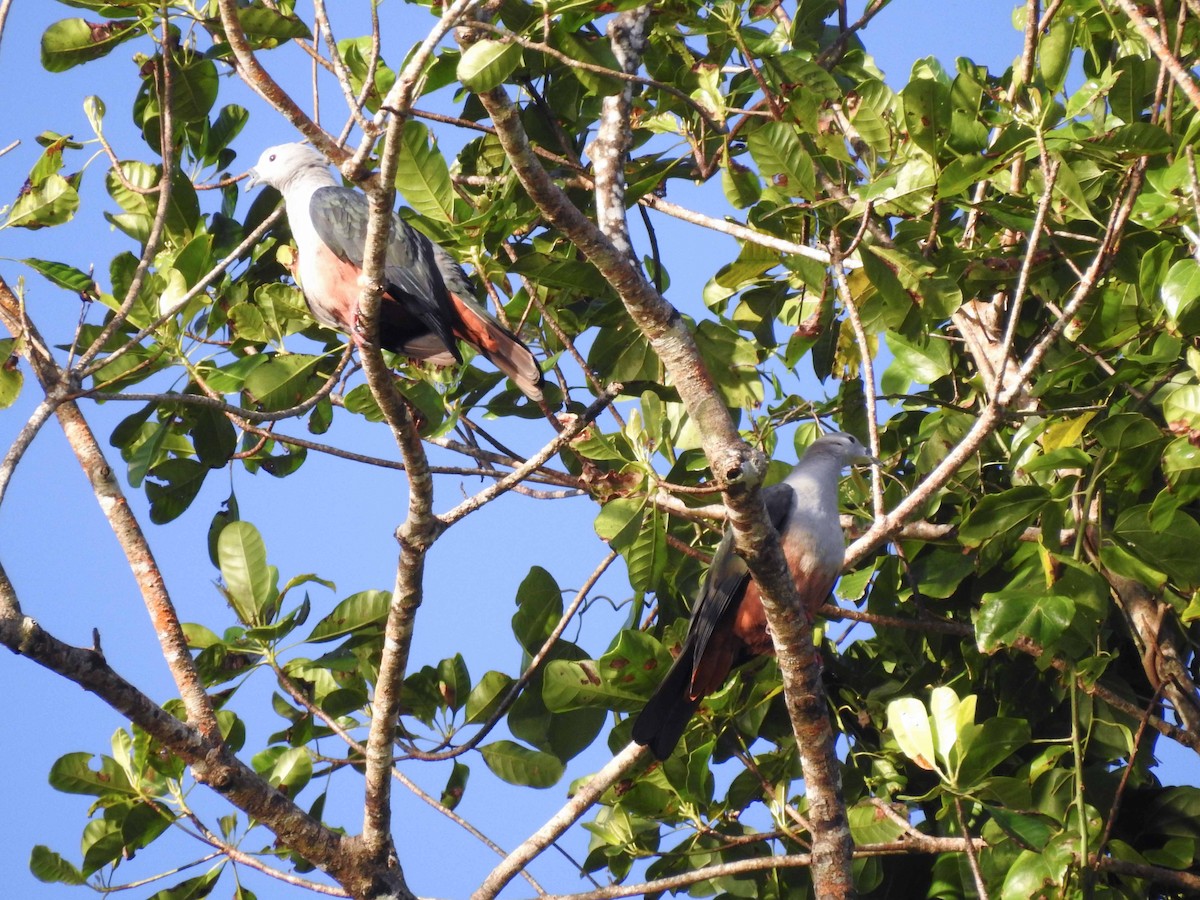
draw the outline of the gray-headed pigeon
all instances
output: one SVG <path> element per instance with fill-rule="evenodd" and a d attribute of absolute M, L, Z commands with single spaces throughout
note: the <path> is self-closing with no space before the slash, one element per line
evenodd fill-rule
<path fill-rule="evenodd" d="M 466 274 L 450 254 L 393 214 L 391 235 L 386 253 L 379 330 L 381 347 L 442 366 L 462 361 L 456 340 L 467 342 L 488 358 L 530 398 L 541 402 L 543 377 L 534 355 L 519 339 L 494 319 L 474 298 Z M 311 146 L 291 142 L 266 149 L 249 173 L 248 188 L 265 183 L 281 191 L 298 254 L 296 272 L 309 308 L 319 322 L 363 340 L 356 326 L 361 272 L 369 209 L 365 195 L 342 186 L 335 178 L 324 155 Z"/>
<path fill-rule="evenodd" d="M 632 729 L 633 741 L 649 747 L 657 759 L 664 760 L 671 754 L 703 697 L 719 689 L 734 667 L 774 650 L 759 592 L 744 560 L 733 551 L 733 532 L 727 528 L 712 561 L 693 612 L 679 656 L 637 718 Z M 845 545 L 839 517 L 838 484 L 843 467 L 858 462 L 878 463 L 854 436 L 834 432 L 814 441 L 784 481 L 762 491 L 770 520 L 778 532 L 796 589 L 810 618 L 826 600 L 842 568 Z"/>

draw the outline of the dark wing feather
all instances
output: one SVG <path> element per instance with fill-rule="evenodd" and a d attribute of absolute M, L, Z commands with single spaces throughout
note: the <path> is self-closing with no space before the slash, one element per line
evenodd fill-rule
<path fill-rule="evenodd" d="M 434 245 L 393 213 L 391 238 L 386 251 L 384 273 L 386 298 L 381 308 L 381 340 L 385 347 L 400 351 L 405 340 L 429 332 L 437 336 L 456 359 L 462 361 L 452 331 L 455 314 L 434 254 Z M 361 269 L 369 212 L 368 200 L 361 193 L 342 187 L 329 186 L 316 189 L 310 203 L 310 215 L 317 235 L 335 255 Z M 416 319 L 425 329 L 414 329 L 408 319 Z M 389 301 L 394 302 L 398 308 L 388 309 Z"/>
<path fill-rule="evenodd" d="M 700 598 L 693 611 L 687 639 L 696 646 L 695 660 L 701 659 L 716 627 L 733 613 L 736 604 L 741 598 L 750 575 L 746 562 L 733 550 L 733 531 L 727 529 L 719 545 L 707 574 Z M 780 533 L 793 503 L 793 489 L 785 484 L 776 484 L 762 491 L 770 522 Z"/>

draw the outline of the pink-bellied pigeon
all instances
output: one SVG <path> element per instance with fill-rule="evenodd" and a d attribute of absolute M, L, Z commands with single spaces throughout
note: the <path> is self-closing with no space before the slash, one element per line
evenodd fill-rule
<path fill-rule="evenodd" d="M 734 552 L 732 530 L 727 529 L 712 561 L 693 611 L 681 652 L 637 718 L 632 729 L 633 741 L 649 747 L 657 759 L 664 760 L 671 754 L 704 696 L 719 689 L 733 668 L 758 655 L 775 652 L 758 589 L 744 560 Z M 838 485 L 842 469 L 855 462 L 878 463 L 858 440 L 845 433 L 832 433 L 815 440 L 783 482 L 764 488 L 763 496 L 771 522 L 780 535 L 783 551 L 802 603 L 809 617 L 825 602 L 843 566 L 845 544 L 839 516 Z"/>
<path fill-rule="evenodd" d="M 379 330 L 381 347 L 441 366 L 463 361 L 456 341 L 463 340 L 489 359 L 531 399 L 541 402 L 543 377 L 535 356 L 517 337 L 493 318 L 475 299 L 466 274 L 449 253 L 393 214 L 391 235 L 386 253 Z M 332 173 L 325 157 L 313 147 L 296 142 L 267 148 L 249 173 L 248 188 L 265 183 L 281 191 L 297 250 L 296 274 L 311 312 L 318 321 L 363 341 L 357 325 L 357 304 L 369 207 L 364 194 L 342 186 Z"/>

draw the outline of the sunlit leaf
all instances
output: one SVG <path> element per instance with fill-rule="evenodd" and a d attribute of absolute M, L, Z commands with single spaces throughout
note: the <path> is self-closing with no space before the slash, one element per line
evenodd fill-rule
<path fill-rule="evenodd" d="M 555 757 L 545 752 L 528 749 L 511 741 L 503 740 L 480 746 L 479 751 L 489 769 L 503 780 L 511 784 L 539 788 L 552 787 L 563 775 L 563 764 Z"/>

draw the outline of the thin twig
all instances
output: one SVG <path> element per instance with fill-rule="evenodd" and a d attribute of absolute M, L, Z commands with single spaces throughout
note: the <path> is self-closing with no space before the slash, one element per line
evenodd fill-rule
<path fill-rule="evenodd" d="M 179 301 L 165 311 L 156 319 L 133 335 L 123 345 L 91 365 L 84 365 L 82 360 L 76 363 L 72 373 L 79 379 L 92 376 L 101 368 L 115 361 L 138 345 L 144 338 L 153 333 L 167 321 L 176 315 L 193 299 L 208 287 L 234 263 L 260 243 L 263 237 L 284 214 L 284 207 L 282 203 L 227 256 L 206 273 Z"/>
<path fill-rule="evenodd" d="M 324 0 L 314 0 L 314 17 L 319 30 L 322 34 L 337 81 L 342 91 L 353 120 L 366 135 L 370 135 L 374 129 L 373 124 L 362 115 L 361 108 L 350 81 L 350 73 L 345 64 L 338 49 L 327 15 Z M 342 137 L 338 142 L 345 141 Z"/>
<path fill-rule="evenodd" d="M 173 123 L 170 96 L 173 62 L 167 30 L 167 20 L 164 14 L 161 60 L 158 65 L 161 77 L 157 85 L 161 111 L 160 122 L 162 171 L 158 188 L 158 205 L 141 256 L 121 305 L 77 362 L 75 370 L 85 370 L 127 319 L 137 301 L 150 266 L 161 246 L 172 195 L 172 177 L 174 164 L 173 143 Z"/>
<path fill-rule="evenodd" d="M 466 742 L 444 751 L 410 751 L 406 756 L 424 761 L 444 761 L 458 757 L 477 746 L 495 727 L 516 701 L 539 669 L 600 578 L 618 557 L 616 551 L 610 551 L 580 588 L 552 630 L 520 676 L 509 688 L 504 697 L 478 731 Z"/>
<path fill-rule="evenodd" d="M 962 836 L 965 842 L 966 854 L 973 878 L 977 894 L 981 900 L 988 900 L 989 897 L 980 867 L 979 861 L 974 842 L 968 834 L 961 798 L 955 795 L 954 804 L 956 816 Z"/>
<path fill-rule="evenodd" d="M 831 230 L 829 238 L 830 253 L 833 259 L 830 267 L 838 295 L 852 326 L 859 352 L 870 448 L 873 455 L 878 457 L 880 452 L 877 401 L 877 393 L 871 349 L 867 334 L 846 277 L 844 267 L 841 263 L 840 237 L 836 228 Z M 872 502 L 874 515 L 877 519 L 885 513 L 885 507 L 881 472 L 878 466 L 871 466 Z"/>
<path fill-rule="evenodd" d="M 273 659 L 270 664 L 281 687 L 292 699 L 344 741 L 356 753 L 365 758 L 366 746 L 353 737 L 350 733 L 337 719 L 311 700 L 306 694 Z M 506 855 L 505 851 L 469 822 L 428 794 L 401 772 L 393 766 L 391 775 L 404 786 L 438 812 L 458 825 L 487 846 L 502 858 Z M 528 872 L 521 873 L 539 895 L 544 895 L 544 890 Z"/>
<path fill-rule="evenodd" d="M 47 420 L 55 411 L 59 401 L 48 394 L 37 406 L 13 441 L 0 465 L 0 504 L 2 504 L 8 486 L 17 466 L 31 443 Z"/>
<path fill-rule="evenodd" d="M 444 527 L 448 527 L 502 494 L 536 471 L 562 448 L 582 432 L 612 401 L 622 388 L 621 384 L 611 384 L 586 411 L 563 429 L 541 450 L 511 472 L 487 488 L 464 501 L 448 512 L 438 517 Z"/>
<path fill-rule="evenodd" d="M 492 34 L 495 39 L 505 43 L 512 43 L 553 58 L 569 67 L 661 91 L 675 97 L 699 114 L 715 132 L 722 133 L 726 130 L 724 124 L 715 119 L 709 111 L 685 92 L 671 85 L 653 79 L 591 63 L 558 51 L 547 43 L 533 41 L 486 22 L 475 21 L 472 28 Z"/>

